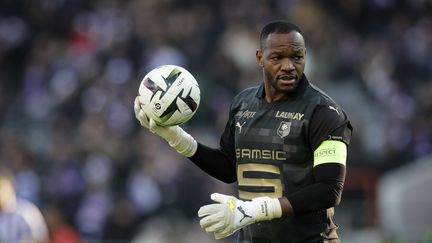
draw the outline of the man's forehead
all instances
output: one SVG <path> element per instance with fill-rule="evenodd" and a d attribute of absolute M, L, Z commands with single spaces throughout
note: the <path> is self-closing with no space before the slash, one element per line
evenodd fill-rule
<path fill-rule="evenodd" d="M 297 32 L 293 31 L 294 32 L 286 33 L 273 33 L 268 36 L 265 43 L 265 47 L 273 49 L 274 48 L 288 48 L 300 51 L 305 49 L 305 45 L 304 40 L 301 34 Z"/>

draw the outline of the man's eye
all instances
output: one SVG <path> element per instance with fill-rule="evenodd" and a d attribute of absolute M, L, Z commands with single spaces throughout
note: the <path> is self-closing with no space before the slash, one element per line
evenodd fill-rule
<path fill-rule="evenodd" d="M 269 59 L 273 60 L 279 60 L 279 57 L 278 56 L 274 56 Z"/>
<path fill-rule="evenodd" d="M 296 56 L 295 55 L 294 60 L 299 61 L 297 60 L 302 60 L 303 57 L 301 56 Z"/>

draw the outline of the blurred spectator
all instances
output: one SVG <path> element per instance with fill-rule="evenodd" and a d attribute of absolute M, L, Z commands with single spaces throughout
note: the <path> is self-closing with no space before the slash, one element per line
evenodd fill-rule
<path fill-rule="evenodd" d="M 78 231 L 68 223 L 60 208 L 53 205 L 48 205 L 44 211 L 44 214 L 46 219 L 50 237 L 51 243 L 80 243 L 80 237 Z"/>
<path fill-rule="evenodd" d="M 6 168 L 0 167 L 0 242 L 34 243 L 48 243 L 49 239 L 47 227 L 44 219 L 40 211 L 34 204 L 29 201 L 16 196 L 13 174 L 8 170 Z"/>

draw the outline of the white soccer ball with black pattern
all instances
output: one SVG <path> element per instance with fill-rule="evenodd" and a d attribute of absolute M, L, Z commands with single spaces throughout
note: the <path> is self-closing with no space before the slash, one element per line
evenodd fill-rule
<path fill-rule="evenodd" d="M 191 119 L 198 109 L 200 101 L 200 89 L 198 83 L 192 74 L 184 68 L 176 65 L 163 65 L 152 70 L 143 78 L 139 87 L 139 100 L 142 108 L 147 116 L 155 121 L 159 126 L 170 126 L 179 125 L 184 123 Z"/>

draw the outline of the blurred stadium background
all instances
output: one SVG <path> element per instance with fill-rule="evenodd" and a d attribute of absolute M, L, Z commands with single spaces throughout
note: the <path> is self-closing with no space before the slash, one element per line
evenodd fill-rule
<path fill-rule="evenodd" d="M 217 146 L 231 99 L 240 90 L 261 81 L 254 55 L 260 29 L 269 20 L 290 19 L 304 30 L 308 51 L 306 75 L 345 108 L 354 126 L 354 137 L 349 150 L 348 173 L 342 202 L 336 213 L 343 242 L 394 243 L 417 243 L 432 242 L 432 38 L 432 2 L 428 0 L 353 0 L 299 1 L 277 0 L 258 1 L 143 0 L 1 0 L 0 8 L 0 162 L 13 169 L 16 177 L 18 195 L 36 203 L 45 215 L 52 235 L 60 234 L 59 226 L 68 226 L 76 232 L 84 243 L 115 243 L 216 242 L 200 229 L 196 212 L 213 191 L 235 193 L 234 186 L 213 180 L 171 150 L 162 140 L 139 127 L 133 113 L 133 100 L 142 77 L 152 68 L 161 64 L 176 64 L 186 67 L 197 77 L 202 91 L 202 103 L 196 116 L 185 126 L 200 142 Z"/>

